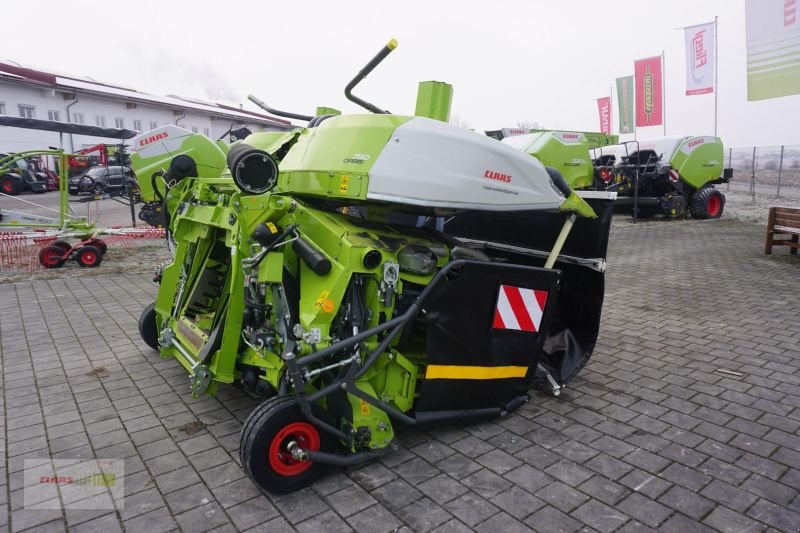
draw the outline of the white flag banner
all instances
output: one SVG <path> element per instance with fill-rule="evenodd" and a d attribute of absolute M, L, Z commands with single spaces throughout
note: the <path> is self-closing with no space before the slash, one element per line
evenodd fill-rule
<path fill-rule="evenodd" d="M 712 93 L 714 90 L 715 22 L 708 23 L 685 28 L 686 72 L 686 95 L 695 95 Z"/>

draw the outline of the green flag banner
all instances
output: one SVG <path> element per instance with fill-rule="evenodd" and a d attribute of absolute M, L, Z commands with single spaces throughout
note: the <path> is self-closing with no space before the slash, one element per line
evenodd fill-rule
<path fill-rule="evenodd" d="M 634 108 L 634 76 L 628 76 L 616 79 L 616 85 L 618 98 L 619 120 L 619 131 L 621 134 L 634 132 L 633 112 Z"/>
<path fill-rule="evenodd" d="M 776 98 L 800 93 L 800 17 L 796 0 L 746 0 L 747 83 L 748 87 L 748 101 Z"/>

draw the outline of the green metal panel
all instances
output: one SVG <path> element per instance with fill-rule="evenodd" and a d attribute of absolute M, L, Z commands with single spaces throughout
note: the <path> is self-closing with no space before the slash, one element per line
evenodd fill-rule
<path fill-rule="evenodd" d="M 226 166 L 226 154 L 214 141 L 200 134 L 195 134 L 186 137 L 179 148 L 172 153 L 168 152 L 144 159 L 138 151 L 131 154 L 131 167 L 135 169 L 138 180 L 141 198 L 147 202 L 155 201 L 156 197 L 150 177 L 157 172 L 168 169 L 171 161 L 176 154 L 184 154 L 190 156 L 196 162 L 199 178 L 217 178 Z"/>
<path fill-rule="evenodd" d="M 340 110 L 330 107 L 320 106 L 316 108 L 316 116 L 331 115 L 337 115 L 337 116 L 342 114 Z"/>
<path fill-rule="evenodd" d="M 384 114 L 362 114 L 334 117 L 325 121 L 319 127 L 301 131 L 296 143 L 281 162 L 278 190 L 285 192 L 324 197 L 366 199 L 368 173 L 378 156 L 397 128 L 414 117 Z"/>
<path fill-rule="evenodd" d="M 672 168 L 678 171 L 680 179 L 697 189 L 718 178 L 722 175 L 724 159 L 724 151 L 722 141 L 716 137 L 688 137 L 679 146 L 669 163 Z"/>
<path fill-rule="evenodd" d="M 449 122 L 453 90 L 452 86 L 444 82 L 432 81 L 420 82 L 418 88 L 415 115 L 445 122 Z"/>
<path fill-rule="evenodd" d="M 530 133 L 553 131 L 563 131 L 568 132 L 581 133 L 585 135 L 587 139 L 589 149 L 605 146 L 619 144 L 619 136 L 600 133 L 598 132 L 590 132 L 570 130 L 557 130 L 535 129 L 531 129 Z"/>
<path fill-rule="evenodd" d="M 589 143 L 585 140 L 567 143 L 563 143 L 550 132 L 540 132 L 525 151 L 535 157 L 545 165 L 559 170 L 571 188 L 576 189 L 588 188 L 593 184 L 594 170 L 589 154 Z"/>

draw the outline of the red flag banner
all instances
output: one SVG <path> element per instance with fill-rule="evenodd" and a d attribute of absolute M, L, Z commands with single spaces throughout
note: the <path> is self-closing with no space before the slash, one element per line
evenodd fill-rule
<path fill-rule="evenodd" d="M 654 126 L 663 124 L 662 64 L 662 56 L 656 56 L 635 61 L 635 90 L 636 112 L 636 127 Z"/>
<path fill-rule="evenodd" d="M 600 132 L 604 134 L 611 134 L 611 96 L 608 97 L 598 98 L 597 101 L 600 123 Z"/>

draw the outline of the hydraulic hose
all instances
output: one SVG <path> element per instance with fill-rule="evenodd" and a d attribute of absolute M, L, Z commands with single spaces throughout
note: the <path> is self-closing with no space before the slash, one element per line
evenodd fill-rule
<path fill-rule="evenodd" d="M 265 103 L 261 100 L 251 94 L 252 95 L 248 95 L 248 99 L 255 104 L 266 111 L 275 115 L 286 118 L 306 121 L 306 122 L 310 121 L 315 117 L 285 111 L 281 111 L 270 107 Z"/>
<path fill-rule="evenodd" d="M 379 114 L 390 114 L 389 111 L 381 109 L 374 105 L 352 94 L 352 90 L 380 63 L 399 45 L 395 39 L 391 39 L 359 72 L 348 84 L 345 89 L 345 95 L 349 100 L 374 113 Z"/>

